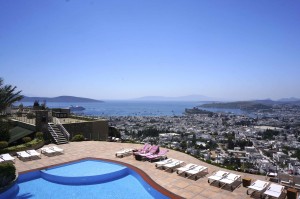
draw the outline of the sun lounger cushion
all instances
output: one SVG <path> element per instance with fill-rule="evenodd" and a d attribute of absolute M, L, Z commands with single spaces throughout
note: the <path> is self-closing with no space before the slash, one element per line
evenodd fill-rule
<path fill-rule="evenodd" d="M 186 173 L 190 175 L 194 175 L 202 172 L 206 170 L 207 168 L 208 167 L 201 166 L 197 166 L 191 169 L 192 170 L 187 170 Z"/>
<path fill-rule="evenodd" d="M 275 184 L 271 184 L 264 193 L 264 194 L 277 198 L 281 195 L 284 188 L 284 186 L 279 185 Z"/>
<path fill-rule="evenodd" d="M 166 159 L 155 163 L 155 166 L 158 167 L 162 166 L 168 163 L 170 163 L 174 161 L 179 161 L 171 158 L 168 159 Z"/>
<path fill-rule="evenodd" d="M 260 180 L 257 180 L 249 186 L 247 187 L 249 188 L 257 191 L 261 191 L 267 187 L 269 183 L 269 182 L 264 181 Z"/>
<path fill-rule="evenodd" d="M 46 148 L 42 148 L 41 151 L 42 153 L 51 154 L 56 153 L 56 151 L 54 151 L 54 150 L 47 147 Z"/>
<path fill-rule="evenodd" d="M 219 180 L 223 178 L 230 173 L 223 171 L 220 170 L 218 171 L 214 174 L 208 177 L 208 179 L 215 180 Z"/>
<path fill-rule="evenodd" d="M 4 154 L 0 155 L 0 159 L 1 158 L 5 161 L 14 161 L 15 159 L 15 158 L 11 156 L 11 155 L 7 153 L 8 154 Z"/>
<path fill-rule="evenodd" d="M 26 152 L 32 156 L 40 156 L 40 152 L 39 154 L 36 150 L 27 150 Z"/>
<path fill-rule="evenodd" d="M 182 172 L 193 169 L 193 168 L 197 166 L 196 164 L 188 163 L 190 164 L 186 164 L 185 166 L 178 168 L 177 167 L 177 171 L 181 172 L 180 171 Z"/>
<path fill-rule="evenodd" d="M 56 146 L 53 146 L 48 148 L 51 149 L 57 152 L 61 152 L 60 153 L 64 151 L 64 149 L 62 149 Z"/>
<path fill-rule="evenodd" d="M 234 173 L 229 173 L 229 174 L 225 176 L 226 177 L 220 179 L 219 181 L 226 184 L 231 184 L 235 182 L 236 181 L 242 177 L 240 175 L 232 174 Z"/>
<path fill-rule="evenodd" d="M 179 166 L 184 162 L 182 161 L 178 161 L 180 160 L 176 161 L 172 161 L 171 163 L 166 163 L 168 164 L 162 165 L 166 168 L 173 168 L 177 166 Z"/>
<path fill-rule="evenodd" d="M 30 154 L 24 151 L 19 151 L 21 152 L 17 152 L 18 157 L 22 158 L 26 159 L 24 158 L 29 158 L 32 156 Z"/>

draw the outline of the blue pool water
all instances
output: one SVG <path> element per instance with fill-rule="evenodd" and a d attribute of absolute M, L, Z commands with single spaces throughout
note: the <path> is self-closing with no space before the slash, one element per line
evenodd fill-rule
<path fill-rule="evenodd" d="M 91 176 L 98 175 L 115 172 L 125 168 L 127 167 L 121 165 L 104 161 L 94 160 L 90 160 L 86 161 L 82 161 L 79 163 L 72 163 L 50 168 L 44 171 L 50 174 L 60 176 L 72 177 L 83 176 Z M 98 164 L 101 163 L 101 165 Z"/>
<path fill-rule="evenodd" d="M 145 199 L 156 198 L 169 198 L 153 188 L 147 183 L 134 171 L 122 165 L 96 160 L 85 160 L 74 163 L 51 168 L 46 170 L 35 171 L 20 175 L 16 184 L 6 192 L 0 194 L 0 199 L 17 198 L 15 199 L 33 198 L 41 198 L 46 199 L 51 198 L 56 199 L 71 198 L 82 199 L 105 198 L 124 199 L 141 198 Z"/>

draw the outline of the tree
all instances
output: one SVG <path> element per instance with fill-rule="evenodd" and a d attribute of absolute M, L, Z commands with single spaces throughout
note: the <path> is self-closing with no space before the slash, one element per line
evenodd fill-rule
<path fill-rule="evenodd" d="M 11 106 L 14 103 L 22 99 L 23 97 L 24 96 L 20 95 L 21 91 L 16 91 L 16 86 L 13 87 L 12 85 L 4 85 L 4 82 L 2 78 L 0 78 L 0 112 L 6 111 L 5 110 L 6 108 Z"/>
<path fill-rule="evenodd" d="M 14 103 L 22 99 L 24 97 L 19 93 L 22 91 L 14 91 L 16 90 L 16 86 L 6 85 L 5 86 L 2 78 L 0 78 L 0 122 L 0 141 L 9 141 L 10 137 L 9 132 L 9 123 L 6 117 L 6 115 L 1 115 L 4 111 Z"/>
<path fill-rule="evenodd" d="M 194 132 L 193 134 L 192 141 L 192 145 L 195 146 L 196 144 L 196 136 Z"/>
<path fill-rule="evenodd" d="M 180 144 L 180 146 L 184 151 L 187 147 L 187 145 L 186 141 L 182 141 Z"/>
<path fill-rule="evenodd" d="M 40 105 L 38 100 L 35 100 L 33 106 L 33 110 L 39 110 L 40 109 Z"/>

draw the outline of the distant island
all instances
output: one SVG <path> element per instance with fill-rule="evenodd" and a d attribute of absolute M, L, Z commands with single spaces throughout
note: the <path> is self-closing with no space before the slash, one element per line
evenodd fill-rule
<path fill-rule="evenodd" d="M 60 96 L 51 98 L 49 97 L 30 97 L 24 96 L 24 98 L 19 102 L 31 102 L 38 101 L 43 102 L 41 101 L 52 102 L 85 102 L 104 102 L 100 100 L 98 100 L 87 98 L 71 96 Z"/>

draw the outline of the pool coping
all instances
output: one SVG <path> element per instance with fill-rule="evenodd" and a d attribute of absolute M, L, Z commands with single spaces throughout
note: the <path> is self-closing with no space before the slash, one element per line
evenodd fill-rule
<path fill-rule="evenodd" d="M 42 170 L 57 166 L 80 161 L 85 160 L 97 160 L 110 162 L 119 164 L 127 167 L 133 170 L 139 174 L 145 182 L 146 182 L 153 187 L 153 188 L 161 193 L 166 196 L 173 199 L 184 199 L 184 198 L 175 194 L 164 188 L 151 179 L 149 175 L 147 174 L 142 170 L 130 164 L 122 162 L 115 160 L 100 158 L 90 157 L 86 157 L 84 158 L 80 158 L 76 160 L 69 161 L 61 163 L 49 165 L 47 166 L 29 170 L 20 172 L 17 174 L 24 174 L 30 172 Z"/>

